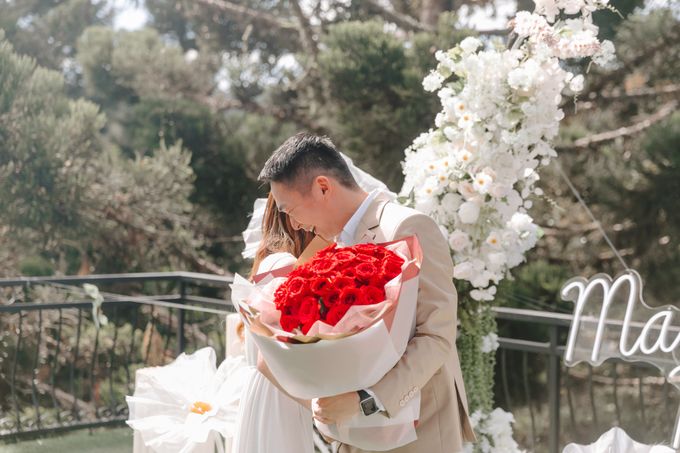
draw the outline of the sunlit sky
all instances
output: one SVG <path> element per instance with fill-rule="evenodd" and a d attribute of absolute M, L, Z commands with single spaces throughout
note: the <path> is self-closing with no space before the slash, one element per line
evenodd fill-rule
<path fill-rule="evenodd" d="M 496 8 L 496 13 L 494 16 L 494 8 L 490 5 L 483 7 L 476 7 L 469 10 L 466 8 L 460 12 L 465 16 L 461 21 L 461 25 L 481 30 L 504 28 L 508 19 L 515 12 L 516 6 L 515 0 L 496 0 L 495 4 Z M 115 8 L 119 11 L 114 20 L 114 27 L 117 29 L 136 30 L 144 26 L 149 16 L 143 5 L 143 1 L 135 2 L 131 0 L 115 0 Z"/>
<path fill-rule="evenodd" d="M 141 6 L 135 6 L 135 3 L 130 0 L 114 0 L 115 8 L 119 11 L 114 18 L 114 28 L 119 29 L 136 30 L 142 28 L 148 20 L 149 16 L 141 1 L 137 2 Z"/>
<path fill-rule="evenodd" d="M 504 28 L 508 20 L 514 13 L 516 9 L 516 0 L 495 0 L 495 8 L 491 5 L 469 8 L 465 4 L 461 10 L 461 25 L 479 30 L 484 30 Z M 115 8 L 119 11 L 114 20 L 114 28 L 119 29 L 135 30 L 144 26 L 150 16 L 144 7 L 144 0 L 114 0 Z M 676 14 L 680 14 L 680 3 L 675 0 L 646 0 L 643 10 L 648 11 L 658 8 L 673 6 Z M 617 0 L 612 0 L 611 4 L 615 5 Z"/>

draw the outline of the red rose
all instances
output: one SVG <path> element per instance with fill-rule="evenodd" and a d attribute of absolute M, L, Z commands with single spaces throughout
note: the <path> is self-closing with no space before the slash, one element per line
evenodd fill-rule
<path fill-rule="evenodd" d="M 381 273 L 388 277 L 388 281 L 392 279 L 401 273 L 401 268 L 404 262 L 403 259 L 395 255 L 394 257 L 389 257 L 384 261 L 382 266 Z"/>
<path fill-rule="evenodd" d="M 288 288 L 288 292 L 289 296 L 294 297 L 301 297 L 309 291 L 309 287 L 308 283 L 304 278 L 300 277 L 295 277 L 289 280 Z"/>
<path fill-rule="evenodd" d="M 332 255 L 335 251 L 338 245 L 334 243 L 330 245 L 319 251 L 315 254 L 315 258 L 318 257 L 326 257 Z"/>
<path fill-rule="evenodd" d="M 330 258 L 320 258 L 322 259 L 317 259 L 310 262 L 309 268 L 314 274 L 321 275 L 331 272 L 337 266 L 338 262 Z"/>
<path fill-rule="evenodd" d="M 344 269 L 341 274 L 345 277 L 350 278 L 354 280 L 357 277 L 355 269 L 351 268 L 346 268 L 348 269 Z"/>
<path fill-rule="evenodd" d="M 347 287 L 354 287 L 356 286 L 354 278 L 351 278 L 347 276 L 336 276 L 331 282 L 332 287 L 338 292 Z"/>
<path fill-rule="evenodd" d="M 311 280 L 310 288 L 312 292 L 318 295 L 322 295 L 329 290 L 330 282 L 329 278 L 323 277 L 316 277 Z"/>
<path fill-rule="evenodd" d="M 300 301 L 299 308 L 298 317 L 301 323 L 304 324 L 311 321 L 312 323 L 320 318 L 320 313 L 318 301 L 315 297 L 308 296 L 304 298 Z"/>
<path fill-rule="evenodd" d="M 380 303 L 384 301 L 386 297 L 384 289 L 380 289 L 374 286 L 367 286 L 362 288 L 365 294 L 365 296 L 368 305 Z"/>
<path fill-rule="evenodd" d="M 298 327 L 300 323 L 298 318 L 294 316 L 288 315 L 281 315 L 280 322 L 282 329 L 288 332 L 292 332 L 294 329 Z"/>
<path fill-rule="evenodd" d="M 347 287 L 342 290 L 339 299 L 338 303 L 350 306 L 353 305 L 366 305 L 367 300 L 364 293 L 361 289 L 352 287 Z"/>
<path fill-rule="evenodd" d="M 288 282 L 285 282 L 277 289 L 274 295 L 275 299 L 274 300 L 276 306 L 278 310 L 283 310 L 289 297 Z"/>
<path fill-rule="evenodd" d="M 356 258 L 356 254 L 347 248 L 339 251 L 334 254 L 334 260 L 344 265 L 351 262 Z"/>
<path fill-rule="evenodd" d="M 362 244 L 358 244 L 353 247 L 358 253 L 362 253 L 373 256 L 377 253 L 384 253 L 383 248 L 374 244 L 366 243 Z"/>
<path fill-rule="evenodd" d="M 306 279 L 312 277 L 315 275 L 312 271 L 308 266 L 301 266 L 294 270 L 295 274 L 291 274 Z"/>
<path fill-rule="evenodd" d="M 377 275 L 378 269 L 372 263 L 368 262 L 363 262 L 355 267 L 356 276 L 361 280 L 367 281 L 371 279 L 376 273 Z"/>
<path fill-rule="evenodd" d="M 340 293 L 340 291 L 336 290 L 331 291 L 333 292 L 328 292 L 322 299 L 322 303 L 323 303 L 325 307 L 331 307 L 339 303 Z"/>
<path fill-rule="evenodd" d="M 302 326 L 301 327 L 302 332 L 306 335 L 316 321 L 320 319 L 318 312 L 316 312 L 316 314 L 307 318 L 307 320 L 303 322 L 301 322 Z"/>
<path fill-rule="evenodd" d="M 329 311 L 326 317 L 325 322 L 330 325 L 335 326 L 343 317 L 349 309 L 350 305 L 336 304 Z"/>
<path fill-rule="evenodd" d="M 352 247 L 338 248 L 334 244 L 318 252 L 311 261 L 299 267 L 290 273 L 288 279 L 275 291 L 275 305 L 282 312 L 281 327 L 290 332 L 300 328 L 305 335 L 317 320 L 321 320 L 330 325 L 336 325 L 345 315 L 351 306 L 376 304 L 385 301 L 384 285 L 400 273 L 404 260 L 393 252 L 374 244 L 360 244 Z"/>

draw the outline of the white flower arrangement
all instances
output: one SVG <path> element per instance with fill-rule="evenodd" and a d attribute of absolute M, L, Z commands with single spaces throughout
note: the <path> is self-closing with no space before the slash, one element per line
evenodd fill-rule
<path fill-rule="evenodd" d="M 514 418 L 512 414 L 496 407 L 491 413 L 484 413 L 478 410 L 473 413 L 470 418 L 473 429 L 479 434 L 482 435 L 479 441 L 479 450 L 484 453 L 523 453 L 512 436 L 512 425 Z M 473 453 L 473 444 L 468 443 L 464 445 L 463 453 Z"/>
<path fill-rule="evenodd" d="M 482 352 L 487 353 L 493 352 L 498 349 L 499 345 L 498 338 L 498 334 L 492 332 L 482 338 L 482 344 L 481 348 Z"/>
<path fill-rule="evenodd" d="M 435 55 L 439 65 L 422 82 L 426 91 L 437 92 L 442 108 L 435 118 L 435 128 L 418 136 L 405 152 L 403 167 L 405 182 L 400 194 L 411 205 L 434 218 L 447 238 L 455 264 L 453 278 L 470 283 L 468 296 L 478 303 L 460 307 L 469 311 L 466 338 L 472 338 L 460 352 L 461 356 L 493 376 L 493 354 L 499 345 L 494 322 L 488 322 L 488 305 L 495 298 L 497 284 L 509 275 L 509 271 L 524 261 L 526 253 L 535 246 L 542 233 L 527 211 L 532 207 L 531 195 L 543 195 L 536 185 L 540 178 L 538 171 L 557 155 L 552 144 L 564 115 L 560 107 L 563 93 L 574 95 L 583 90 L 584 76 L 566 71 L 560 60 L 589 57 L 596 65 L 610 67 L 615 60 L 613 43 L 597 39 L 598 30 L 592 20 L 592 11 L 607 7 L 607 0 L 535 0 L 535 12 L 519 12 L 509 25 L 517 38 L 511 48 L 469 37 L 447 51 L 438 51 Z M 493 380 L 478 373 L 470 383 L 479 396 L 471 419 L 479 441 L 465 446 L 465 452 L 517 453 L 521 451 L 512 436 L 513 415 L 499 408 L 493 409 Z M 557 20 L 562 12 L 572 17 Z"/>
<path fill-rule="evenodd" d="M 592 21 L 592 11 L 607 6 L 605 1 L 579 0 L 541 0 L 536 2 L 536 12 L 520 11 L 510 23 L 517 36 L 517 45 L 511 49 L 485 45 L 477 38 L 469 37 L 450 50 L 436 52 L 438 66 L 422 82 L 427 91 L 437 91 L 443 108 L 434 121 L 436 128 L 420 135 L 406 151 L 403 166 L 405 182 L 401 192 L 418 209 L 434 217 L 445 232 L 455 260 L 454 278 L 469 281 L 474 288 L 469 295 L 476 300 L 489 301 L 494 298 L 496 285 L 508 275 L 508 271 L 524 261 L 526 252 L 534 247 L 542 232 L 526 211 L 532 207 L 531 196 L 543 194 L 536 184 L 539 180 L 538 170 L 556 156 L 552 143 L 564 114 L 560 107 L 565 88 L 575 94 L 583 89 L 584 77 L 567 72 L 560 64 L 560 59 L 590 57 L 596 64 L 610 65 L 614 55 L 612 42 L 597 40 L 597 28 Z M 560 9 L 569 14 L 581 13 L 577 18 L 555 21 Z"/>

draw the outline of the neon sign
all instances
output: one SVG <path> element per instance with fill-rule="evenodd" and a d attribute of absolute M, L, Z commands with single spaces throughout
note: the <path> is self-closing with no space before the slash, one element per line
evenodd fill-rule
<path fill-rule="evenodd" d="M 581 362 L 586 362 L 596 366 L 601 365 L 606 359 L 617 358 L 632 362 L 643 362 L 651 364 L 660 369 L 670 383 L 680 390 L 680 310 L 670 305 L 656 308 L 649 307 L 644 301 L 642 293 L 643 285 L 640 275 L 635 270 L 628 270 L 614 279 L 605 274 L 598 274 L 588 280 L 579 276 L 570 280 L 561 289 L 561 298 L 574 302 L 574 311 L 564 359 L 567 366 L 573 366 Z M 673 432 L 672 448 L 680 449 L 680 409 Z M 678 320 L 677 324 L 673 325 L 674 318 Z"/>

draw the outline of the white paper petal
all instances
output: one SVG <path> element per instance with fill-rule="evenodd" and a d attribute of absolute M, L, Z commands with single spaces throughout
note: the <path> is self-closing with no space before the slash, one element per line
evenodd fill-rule
<path fill-rule="evenodd" d="M 618 427 L 614 427 L 605 433 L 595 442 L 589 445 L 581 445 L 573 443 L 569 444 L 563 449 L 563 453 L 599 453 L 603 452 L 614 453 L 673 453 L 674 449 L 661 445 L 645 445 L 635 441 L 622 429 Z"/>
<path fill-rule="evenodd" d="M 183 354 L 167 366 L 146 368 L 137 370 L 135 395 L 126 397 L 129 407 L 130 418 L 127 422 L 141 437 L 145 446 L 159 452 L 176 451 L 196 452 L 200 451 L 213 452 L 215 442 L 223 442 L 220 436 L 233 437 L 237 421 L 239 400 L 244 387 L 252 377 L 253 368 L 247 365 L 243 356 L 228 357 L 216 370 L 215 364 L 216 356 L 214 349 L 207 347 L 190 354 Z M 190 408 L 195 401 L 206 402 L 212 406 L 211 410 L 204 414 L 191 413 Z"/>

